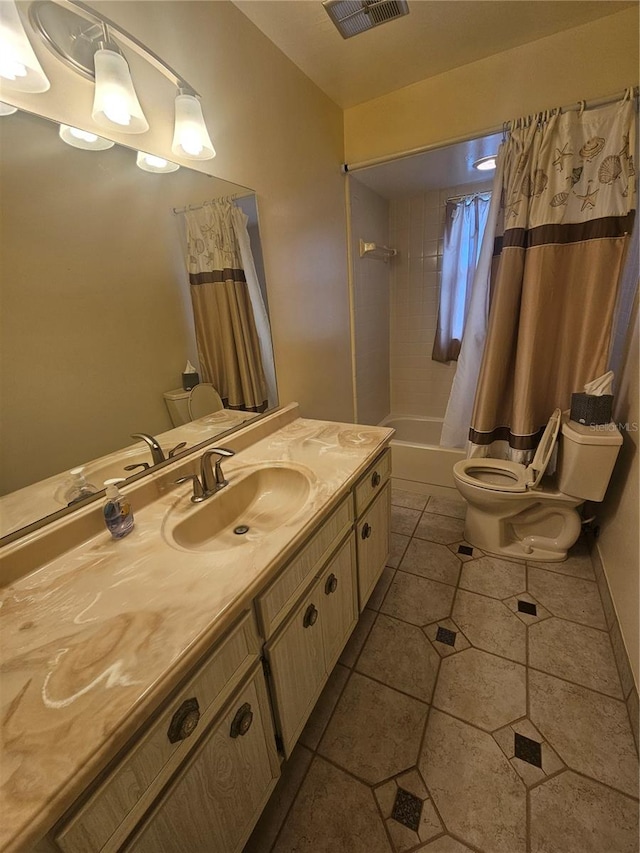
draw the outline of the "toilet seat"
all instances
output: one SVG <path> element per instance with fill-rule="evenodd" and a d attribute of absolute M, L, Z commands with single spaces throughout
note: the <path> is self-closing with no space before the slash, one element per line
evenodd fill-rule
<path fill-rule="evenodd" d="M 454 476 L 464 483 L 489 491 L 503 493 L 521 493 L 537 488 L 548 466 L 556 441 L 561 422 L 561 409 L 554 410 L 547 424 L 531 464 L 527 466 L 506 460 L 486 458 L 471 458 L 460 461 L 454 465 Z"/>

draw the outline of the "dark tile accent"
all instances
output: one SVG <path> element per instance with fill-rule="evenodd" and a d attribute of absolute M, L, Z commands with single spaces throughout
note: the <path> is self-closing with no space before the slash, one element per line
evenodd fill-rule
<path fill-rule="evenodd" d="M 465 545 L 460 545 L 457 550 L 458 550 L 458 554 L 459 553 L 469 556 L 473 556 L 473 549 L 471 546 Z"/>
<path fill-rule="evenodd" d="M 517 605 L 518 612 L 522 612 L 530 615 L 537 616 L 537 606 L 529 602 L 522 600 L 518 600 Z"/>
<path fill-rule="evenodd" d="M 525 736 L 521 735 L 516 732 L 514 734 L 515 756 L 520 759 L 529 763 L 537 767 L 542 768 L 542 763 L 541 744 Z"/>
<path fill-rule="evenodd" d="M 440 626 L 438 626 L 436 636 L 436 640 L 450 646 L 455 646 L 455 642 L 457 634 L 455 632 Z"/>
<path fill-rule="evenodd" d="M 416 832 L 418 831 L 423 804 L 422 800 L 401 788 L 398 789 L 391 817 L 403 825 Z"/>

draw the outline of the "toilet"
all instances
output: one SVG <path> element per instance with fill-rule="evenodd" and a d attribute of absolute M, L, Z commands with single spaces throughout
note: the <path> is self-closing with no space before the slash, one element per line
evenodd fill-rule
<path fill-rule="evenodd" d="M 577 509 L 586 501 L 602 501 L 622 442 L 622 436 L 614 423 L 586 426 L 570 420 L 569 413 L 556 409 L 548 422 L 532 462 L 527 466 L 506 460 L 486 458 L 469 458 L 456 463 L 453 468 L 455 486 L 468 503 L 464 536 L 470 544 L 486 552 L 499 556 L 548 562 L 563 561 L 580 534 L 582 521 Z M 557 467 L 553 477 L 544 477 L 557 440 L 558 444 Z"/>

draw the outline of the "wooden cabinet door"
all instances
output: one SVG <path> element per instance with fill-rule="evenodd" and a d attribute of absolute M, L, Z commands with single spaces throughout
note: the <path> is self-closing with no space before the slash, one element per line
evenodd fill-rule
<path fill-rule="evenodd" d="M 385 566 L 389 554 L 390 532 L 391 486 L 388 481 L 378 496 L 358 522 L 356 528 L 357 555 L 358 569 L 358 586 L 360 612 L 364 609 L 370 595 Z"/>
<path fill-rule="evenodd" d="M 321 577 L 319 585 L 321 593 L 322 629 L 326 673 L 331 672 L 341 653 L 348 638 L 358 619 L 358 608 L 356 582 L 356 561 L 354 535 L 352 533 L 327 567 Z"/>
<path fill-rule="evenodd" d="M 285 756 L 289 755 L 311 711 L 324 682 L 326 672 L 323 648 L 322 619 L 323 589 L 316 583 L 281 632 L 266 645 L 265 649 L 270 668 L 271 687 L 279 730 L 282 737 Z"/>
<path fill-rule="evenodd" d="M 126 850 L 133 853 L 240 853 L 274 786 L 279 773 L 274 734 L 262 671 L 257 670 L 220 720 L 203 739 L 185 769 L 167 791 Z"/>

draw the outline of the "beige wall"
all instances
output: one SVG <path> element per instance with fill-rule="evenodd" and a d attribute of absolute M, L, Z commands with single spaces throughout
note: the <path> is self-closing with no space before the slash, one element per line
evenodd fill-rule
<path fill-rule="evenodd" d="M 639 449 L 640 442 L 639 377 L 638 308 L 636 299 L 635 318 L 630 329 L 628 354 L 618 387 L 614 417 L 617 422 L 629 427 L 623 430 L 623 444 L 605 500 L 598 512 L 601 533 L 597 545 L 609 585 L 621 630 L 637 686 L 640 684 L 640 633 L 639 618 L 640 584 L 639 527 Z"/>
<path fill-rule="evenodd" d="M 482 135 L 485 131 L 501 127 L 505 120 L 550 107 L 569 104 L 582 99 L 594 99 L 622 91 L 627 86 L 638 84 L 639 75 L 638 32 L 638 9 L 630 9 L 458 68 L 349 109 L 345 113 L 345 160 L 351 164 L 386 155 L 469 136 Z"/>
<path fill-rule="evenodd" d="M 306 416 L 343 420 L 353 418 L 345 229 L 344 181 L 339 167 L 343 157 L 343 113 L 229 2 L 130 2 L 126 0 L 104 0 L 99 9 L 142 40 L 182 74 L 202 95 L 203 108 L 218 157 L 195 167 L 257 190 L 280 399 L 283 404 L 298 399 Z M 48 94 L 10 98 L 13 103 L 82 127 L 91 108 L 92 86 L 50 57 L 45 48 L 35 46 L 53 85 Z M 115 140 L 170 158 L 173 87 L 133 59 L 131 68 L 152 130 L 134 139 L 123 134 Z"/>
<path fill-rule="evenodd" d="M 351 250 L 351 283 L 353 314 L 356 408 L 357 423 L 378 424 L 390 413 L 390 369 L 389 346 L 390 269 L 392 264 L 366 256 L 359 257 L 359 239 L 389 246 L 389 202 L 349 175 L 350 232 Z"/>

